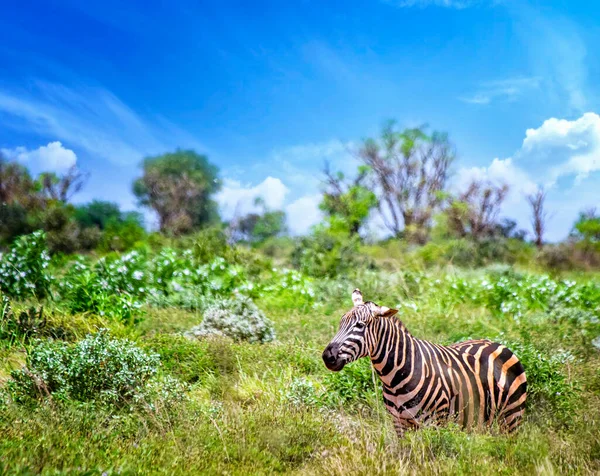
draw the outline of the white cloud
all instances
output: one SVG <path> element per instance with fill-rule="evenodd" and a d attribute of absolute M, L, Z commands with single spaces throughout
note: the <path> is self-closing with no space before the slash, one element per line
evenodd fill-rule
<path fill-rule="evenodd" d="M 267 207 L 272 210 L 281 210 L 285 211 L 290 232 L 295 235 L 303 234 L 309 231 L 310 227 L 316 224 L 322 220 L 322 214 L 318 207 L 321 200 L 321 194 L 305 195 L 286 204 L 286 200 L 289 190 L 280 179 L 269 176 L 262 182 L 257 185 L 244 185 L 239 181 L 228 179 L 224 180 L 224 186 L 216 198 L 223 218 L 228 220 L 236 216 L 242 216 L 250 212 L 261 210 L 253 203 L 257 197 L 263 198 Z"/>
<path fill-rule="evenodd" d="M 268 209 L 275 210 L 279 210 L 283 208 L 285 198 L 289 191 L 280 179 L 269 176 L 262 182 L 256 186 L 244 185 L 238 181 L 225 178 L 223 187 L 216 197 L 216 200 L 220 207 L 222 216 L 226 219 L 230 219 L 235 216 L 240 216 L 259 209 L 254 203 L 255 199 L 259 197 L 263 199 Z"/>
<path fill-rule="evenodd" d="M 43 171 L 60 173 L 65 171 L 77 163 L 77 155 L 71 150 L 64 147 L 61 142 L 55 141 L 34 150 L 29 150 L 24 147 L 18 147 L 14 149 L 0 149 L 0 153 L 10 160 L 16 160 L 29 168 L 34 173 L 45 172 Z"/>
<path fill-rule="evenodd" d="M 321 194 L 315 194 L 302 197 L 294 201 L 285 207 L 285 211 L 287 216 L 287 221 L 291 234 L 299 235 L 307 233 L 313 225 L 317 224 L 323 219 L 323 215 L 318 206 L 322 198 Z"/>
<path fill-rule="evenodd" d="M 0 90 L 0 120 L 5 126 L 54 137 L 80 149 L 84 150 L 95 159 L 104 159 L 120 165 L 137 163 L 143 156 L 160 153 L 177 146 L 186 147 L 203 148 L 192 137 L 160 117 L 150 120 L 142 118 L 108 90 L 100 87 L 67 87 L 63 85 L 39 81 L 29 90 L 7 89 Z"/>
<path fill-rule="evenodd" d="M 544 175 L 546 180 L 551 183 L 562 177 L 575 176 L 576 181 L 581 181 L 591 173 L 600 170 L 600 115 L 590 112 L 573 121 L 554 118 L 548 119 L 538 129 L 528 129 L 521 150 L 518 154 L 520 161 L 526 161 L 545 171 Z"/>
<path fill-rule="evenodd" d="M 495 158 L 488 167 L 479 167 L 463 168 L 458 171 L 453 183 L 453 188 L 460 191 L 465 190 L 469 183 L 474 180 L 487 181 L 497 185 L 501 185 L 505 184 L 510 187 L 509 202 L 518 202 L 525 195 L 532 194 L 538 189 L 538 185 L 531 179 L 525 171 L 514 164 L 512 158 L 503 159 Z"/>
<path fill-rule="evenodd" d="M 521 148 L 515 152 L 512 158 L 502 159 L 495 158 L 488 166 L 459 169 L 453 183 L 455 190 L 462 190 L 471 179 L 489 180 L 494 183 L 505 183 L 512 187 L 503 210 L 506 215 L 516 219 L 523 228 L 529 225 L 529 206 L 525 199 L 527 195 L 535 192 L 538 186 L 544 186 L 548 191 L 548 209 L 554 216 L 548 226 L 548 238 L 552 240 L 564 239 L 569 232 L 578 212 L 587 207 L 600 205 L 597 190 L 600 185 L 600 174 L 592 174 L 600 170 L 600 115 L 593 113 L 587 113 L 574 120 L 568 120 L 553 118 L 546 120 L 540 127 L 527 129 Z"/>
<path fill-rule="evenodd" d="M 464 102 L 482 105 L 488 104 L 497 99 L 502 99 L 510 101 L 518 98 L 528 91 L 539 88 L 541 80 L 539 77 L 518 77 L 491 81 L 481 83 L 474 95 L 459 98 Z"/>

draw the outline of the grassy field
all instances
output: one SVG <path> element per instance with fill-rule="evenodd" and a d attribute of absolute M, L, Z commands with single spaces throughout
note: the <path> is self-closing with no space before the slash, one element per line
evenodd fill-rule
<path fill-rule="evenodd" d="M 495 474 L 591 474 L 600 472 L 600 352 L 592 343 L 600 333 L 600 289 L 591 275 L 559 280 L 498 267 L 479 271 L 369 272 L 348 279 L 312 280 L 295 275 L 285 285 L 264 287 L 252 299 L 273 324 L 276 340 L 258 344 L 221 337 L 190 339 L 182 335 L 203 320 L 203 308 L 171 297 L 144 298 L 134 314 L 141 318 L 117 317 L 92 310 L 77 312 L 73 295 L 64 292 L 45 302 L 46 327 L 72 346 L 103 326 L 114 339 L 127 338 L 143 351 L 161 357 L 157 377 L 177 379 L 177 392 L 160 385 L 154 396 L 110 405 L 95 399 L 54 394 L 20 401 L 14 392 L 14 371 L 27 363 L 26 353 L 38 340 L 24 335 L 4 339 L 0 356 L 0 381 L 4 392 L 0 406 L 0 473 L 5 474 L 330 474 Z M 530 393 L 525 421 L 518 433 L 508 436 L 496 432 L 466 433 L 455 427 L 423 429 L 398 440 L 381 400 L 379 383 L 373 379 L 369 360 L 355 362 L 336 374 L 327 371 L 321 361 L 322 350 L 335 333 L 342 314 L 351 307 L 350 292 L 357 285 L 368 299 L 400 309 L 398 315 L 415 336 L 446 344 L 470 338 L 486 337 L 504 342 L 521 358 L 527 371 Z M 29 298 L 12 300 L 13 315 L 40 303 Z M 57 279 L 59 285 L 72 279 L 67 273 Z"/>

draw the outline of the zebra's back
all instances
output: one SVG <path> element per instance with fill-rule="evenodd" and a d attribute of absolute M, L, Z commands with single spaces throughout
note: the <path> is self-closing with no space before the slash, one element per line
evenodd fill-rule
<path fill-rule="evenodd" d="M 521 423 L 527 392 L 527 383 L 524 369 L 521 363 L 514 353 L 504 345 L 487 340 L 472 340 L 454 344 L 447 347 L 449 353 L 456 353 L 459 358 L 455 360 L 458 371 L 462 365 L 465 371 L 462 380 L 463 387 L 460 391 L 465 392 L 464 399 L 466 407 L 462 418 L 458 421 L 465 426 L 489 424 L 496 418 L 502 427 L 509 431 L 513 430 Z"/>

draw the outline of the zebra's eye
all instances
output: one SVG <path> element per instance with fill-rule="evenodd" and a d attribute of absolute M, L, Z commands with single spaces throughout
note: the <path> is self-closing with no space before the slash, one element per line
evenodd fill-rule
<path fill-rule="evenodd" d="M 364 322 L 360 321 L 355 324 L 355 327 L 360 330 L 366 327 L 366 324 Z"/>

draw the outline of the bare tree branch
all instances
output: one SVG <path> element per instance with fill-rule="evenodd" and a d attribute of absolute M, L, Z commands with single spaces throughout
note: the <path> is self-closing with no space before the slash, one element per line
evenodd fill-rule
<path fill-rule="evenodd" d="M 548 212 L 544 209 L 546 196 L 546 191 L 541 187 L 536 193 L 528 196 L 527 198 L 531 208 L 531 222 L 534 232 L 536 246 L 541 249 L 543 245 L 543 237 L 546 229 L 546 225 L 548 218 Z"/>

